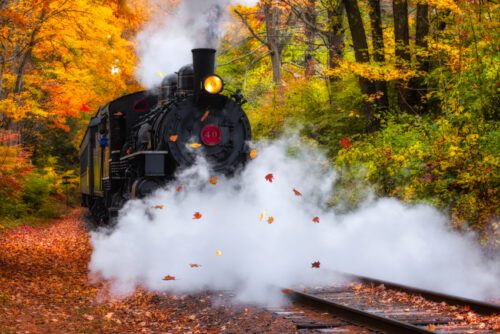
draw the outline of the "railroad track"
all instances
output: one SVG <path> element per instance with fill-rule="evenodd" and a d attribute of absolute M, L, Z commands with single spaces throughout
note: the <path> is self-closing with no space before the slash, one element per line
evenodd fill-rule
<path fill-rule="evenodd" d="M 283 290 L 295 305 L 306 305 L 310 308 L 327 312 L 333 316 L 333 321 L 322 320 L 318 321 L 308 321 L 301 311 L 274 310 L 277 314 L 281 314 L 290 319 L 297 319 L 299 324 L 297 327 L 299 332 L 315 332 L 332 333 L 336 332 L 353 333 L 392 333 L 399 334 L 412 333 L 487 334 L 500 332 L 500 305 L 493 304 L 416 288 L 385 281 L 364 277 L 349 275 L 352 280 L 348 283 L 328 287 L 308 288 L 301 291 L 297 289 L 287 289 Z M 348 325 L 355 326 L 349 329 Z"/>

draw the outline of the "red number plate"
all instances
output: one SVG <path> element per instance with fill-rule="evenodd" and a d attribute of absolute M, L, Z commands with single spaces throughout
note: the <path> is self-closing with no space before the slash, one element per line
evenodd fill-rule
<path fill-rule="evenodd" d="M 201 139 L 204 144 L 208 146 L 213 146 L 218 145 L 221 141 L 221 131 L 220 129 L 217 125 L 211 124 L 204 126 L 201 132 Z"/>

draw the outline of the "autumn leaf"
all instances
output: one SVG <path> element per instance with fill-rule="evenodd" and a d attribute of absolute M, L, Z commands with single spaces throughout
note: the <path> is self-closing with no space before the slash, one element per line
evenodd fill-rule
<path fill-rule="evenodd" d="M 103 317 L 104 319 L 109 321 L 110 320 L 111 320 L 114 314 L 113 312 L 110 312 L 108 313 Z"/>
<path fill-rule="evenodd" d="M 222 251 L 220 250 L 216 250 L 216 256 L 218 256 L 218 257 L 222 255 Z"/>
<path fill-rule="evenodd" d="M 259 216 L 259 220 L 262 221 L 264 220 L 266 213 L 266 211 L 262 211 Z"/>
<path fill-rule="evenodd" d="M 170 141 L 172 142 L 176 142 L 178 138 L 178 135 L 171 135 L 169 138 Z"/>
<path fill-rule="evenodd" d="M 289 289 L 282 289 L 281 292 L 285 294 L 290 294 L 293 292 Z"/>
<path fill-rule="evenodd" d="M 435 331 L 436 327 L 435 325 L 431 324 L 430 324 L 426 326 L 426 329 L 431 331 Z"/>
<path fill-rule="evenodd" d="M 166 281 L 176 280 L 175 276 L 167 275 L 162 279 Z"/>
<path fill-rule="evenodd" d="M 249 155 L 251 159 L 255 159 L 257 156 L 257 151 L 254 149 L 250 151 Z"/>
<path fill-rule="evenodd" d="M 199 212 L 195 212 L 193 215 L 193 219 L 196 220 L 198 220 L 202 218 L 202 214 Z"/>
<path fill-rule="evenodd" d="M 182 186 L 177 186 L 176 189 L 177 194 L 178 193 L 182 191 Z"/>
<path fill-rule="evenodd" d="M 319 217 L 315 216 L 317 217 L 315 217 L 311 220 L 315 223 L 319 223 L 320 221 Z"/>
<path fill-rule="evenodd" d="M 204 122 L 209 115 L 209 111 L 206 111 L 203 115 L 200 120 L 200 122 Z"/>
<path fill-rule="evenodd" d="M 318 261 L 316 261 L 312 263 L 311 266 L 313 268 L 320 268 L 320 262 Z"/>
<path fill-rule="evenodd" d="M 209 183 L 213 185 L 216 185 L 218 181 L 218 178 L 215 176 L 214 176 L 209 179 Z"/>
<path fill-rule="evenodd" d="M 158 205 L 155 205 L 151 208 L 156 209 L 163 209 L 164 207 L 164 205 L 160 205 L 162 204 Z"/>
<path fill-rule="evenodd" d="M 80 110 L 87 113 L 91 111 L 89 107 L 85 104 L 82 104 L 80 108 Z"/>
<path fill-rule="evenodd" d="M 273 182 L 274 178 L 273 174 L 271 173 L 270 173 L 265 176 L 265 180 L 271 183 Z"/>
<path fill-rule="evenodd" d="M 196 143 L 193 143 L 189 144 L 189 147 L 196 149 L 201 147 L 202 145 L 198 143 L 194 142 Z"/>
<path fill-rule="evenodd" d="M 201 267 L 201 265 L 193 263 L 189 263 L 190 268 L 197 268 Z"/>
<path fill-rule="evenodd" d="M 345 149 L 351 148 L 349 147 L 352 145 L 350 139 L 347 137 L 343 137 L 340 141 L 340 145 Z"/>
<path fill-rule="evenodd" d="M 267 220 L 268 224 L 272 224 L 274 222 L 274 218 L 271 216 L 269 216 Z"/>
<path fill-rule="evenodd" d="M 121 112 L 117 112 L 112 115 L 118 117 L 123 116 L 123 113 Z"/>
<path fill-rule="evenodd" d="M 293 187 L 293 191 L 296 196 L 302 196 L 302 193 L 296 189 L 294 188 Z"/>

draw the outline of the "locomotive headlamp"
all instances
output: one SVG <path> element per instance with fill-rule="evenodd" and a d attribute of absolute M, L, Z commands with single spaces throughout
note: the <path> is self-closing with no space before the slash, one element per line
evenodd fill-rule
<path fill-rule="evenodd" d="M 217 94 L 221 92 L 223 88 L 223 82 L 221 78 L 219 76 L 215 75 L 210 75 L 204 80 L 203 85 L 205 91 L 211 94 Z"/>

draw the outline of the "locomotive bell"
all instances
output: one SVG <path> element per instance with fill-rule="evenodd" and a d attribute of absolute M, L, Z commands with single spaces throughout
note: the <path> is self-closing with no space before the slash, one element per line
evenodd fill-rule
<path fill-rule="evenodd" d="M 203 80 L 210 75 L 214 74 L 215 68 L 215 56 L 216 50 L 208 48 L 198 48 L 192 50 L 193 59 L 194 81 L 194 92 L 195 96 L 199 96 L 203 89 Z"/>

